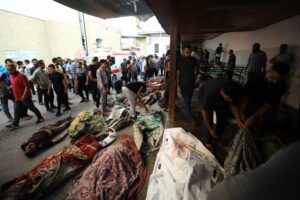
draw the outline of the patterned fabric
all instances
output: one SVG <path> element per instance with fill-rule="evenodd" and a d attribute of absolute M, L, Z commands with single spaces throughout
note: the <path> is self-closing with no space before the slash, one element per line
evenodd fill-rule
<path fill-rule="evenodd" d="M 138 115 L 136 122 L 134 125 L 134 136 L 137 147 L 143 152 L 147 154 L 156 150 L 159 148 L 163 134 L 164 127 L 163 122 L 163 116 L 162 112 L 148 112 L 150 113 L 145 113 Z"/>
<path fill-rule="evenodd" d="M 93 159 L 93 157 L 96 153 L 101 147 L 94 135 L 87 135 L 74 142 L 67 146 L 61 151 L 56 154 L 45 159 L 35 168 L 31 170 L 26 174 L 15 179 L 1 186 L 1 194 L 0 199 L 12 199 L 17 200 L 22 199 L 37 199 L 41 198 L 44 194 L 49 192 L 76 174 Z"/>
<path fill-rule="evenodd" d="M 248 128 L 243 128 L 245 129 L 240 129 L 236 135 L 233 141 L 233 143 L 229 151 L 224 163 L 225 172 L 226 176 L 232 176 L 240 173 L 246 171 L 250 170 L 255 168 L 261 164 L 261 158 L 254 141 L 250 132 Z"/>
<path fill-rule="evenodd" d="M 80 179 L 74 181 L 73 185 L 70 188 L 67 199 L 70 200 L 90 200 L 94 199 L 109 200 L 118 200 L 133 199 L 143 186 L 146 176 L 146 168 L 141 155 L 131 138 L 123 135 L 116 143 L 99 152 L 95 157 L 92 163 L 85 171 Z"/>
<path fill-rule="evenodd" d="M 125 108 L 119 105 L 115 105 L 112 110 L 109 117 L 106 119 L 107 125 L 107 127 L 112 128 L 116 131 L 120 130 L 128 126 L 132 123 L 131 117 L 129 111 Z"/>
<path fill-rule="evenodd" d="M 104 125 L 104 120 L 101 111 L 94 109 L 95 110 L 88 111 L 84 111 L 78 114 L 75 118 L 71 124 L 68 132 L 71 139 L 72 140 L 74 140 L 80 137 L 86 133 L 95 134 L 99 133 L 102 129 Z"/>

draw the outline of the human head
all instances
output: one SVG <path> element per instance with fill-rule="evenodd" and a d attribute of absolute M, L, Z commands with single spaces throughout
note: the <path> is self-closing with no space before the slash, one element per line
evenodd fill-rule
<path fill-rule="evenodd" d="M 53 58 L 52 61 L 53 64 L 56 65 L 58 64 L 58 59 L 57 58 Z"/>
<path fill-rule="evenodd" d="M 12 63 L 8 64 L 6 64 L 6 68 L 9 72 L 11 74 L 15 74 L 17 71 L 15 65 Z"/>
<path fill-rule="evenodd" d="M 92 64 L 94 64 L 94 65 L 98 63 L 98 57 L 94 57 L 92 60 Z"/>
<path fill-rule="evenodd" d="M 285 75 L 286 76 L 288 74 L 289 70 L 289 65 L 288 65 L 284 63 L 276 63 L 268 70 L 265 77 L 267 82 L 273 84 L 274 84 L 278 83 L 282 81 Z"/>
<path fill-rule="evenodd" d="M 233 81 L 231 81 L 227 83 L 221 88 L 221 92 L 220 90 L 222 96 L 225 101 L 231 103 L 235 104 L 239 104 L 241 102 L 243 95 L 243 88 L 240 83 Z"/>
<path fill-rule="evenodd" d="M 280 47 L 280 52 L 281 54 L 286 53 L 288 49 L 288 45 L 286 44 L 281 44 Z"/>
<path fill-rule="evenodd" d="M 125 59 L 124 57 L 123 62 L 126 63 L 126 58 Z"/>
<path fill-rule="evenodd" d="M 169 60 L 170 56 L 170 51 L 169 49 L 166 53 L 166 56 Z"/>
<path fill-rule="evenodd" d="M 36 153 L 38 149 L 37 148 L 36 144 L 31 142 L 31 143 L 28 144 L 25 149 L 25 155 L 29 157 L 33 156 L 34 154 L 35 153 Z"/>
<path fill-rule="evenodd" d="M 233 50 L 231 48 L 229 51 L 229 55 L 232 55 L 233 54 Z"/>
<path fill-rule="evenodd" d="M 260 44 L 259 43 L 255 43 L 253 46 L 253 52 L 257 52 L 260 51 Z"/>
<path fill-rule="evenodd" d="M 34 64 L 35 66 L 38 60 L 36 58 L 32 59 L 33 66 Z"/>
<path fill-rule="evenodd" d="M 24 60 L 25 64 L 26 65 L 27 65 L 31 62 L 27 59 Z"/>
<path fill-rule="evenodd" d="M 13 62 L 13 60 L 11 59 L 5 59 L 5 65 L 12 64 Z"/>
<path fill-rule="evenodd" d="M 17 66 L 21 68 L 25 67 L 24 66 L 23 61 L 17 61 Z"/>
<path fill-rule="evenodd" d="M 82 64 L 83 65 L 82 61 L 78 60 L 76 63 L 76 64 L 78 68 L 82 68 Z"/>
<path fill-rule="evenodd" d="M 45 68 L 45 64 L 43 60 L 40 60 L 36 63 L 37 67 L 44 69 Z"/>
<path fill-rule="evenodd" d="M 55 67 L 54 64 L 50 64 L 49 66 L 48 64 L 48 71 L 49 73 L 53 73 L 55 71 Z"/>
<path fill-rule="evenodd" d="M 219 47 L 222 47 L 222 43 L 219 43 Z"/>
<path fill-rule="evenodd" d="M 112 58 L 109 54 L 107 57 L 107 61 L 110 62 Z"/>
<path fill-rule="evenodd" d="M 105 68 L 106 66 L 106 60 L 102 59 L 100 61 L 100 66 L 101 68 Z"/>
<path fill-rule="evenodd" d="M 186 57 L 187 58 L 191 56 L 191 46 L 189 45 L 185 45 L 184 47 L 183 45 L 182 52 L 183 57 Z"/>

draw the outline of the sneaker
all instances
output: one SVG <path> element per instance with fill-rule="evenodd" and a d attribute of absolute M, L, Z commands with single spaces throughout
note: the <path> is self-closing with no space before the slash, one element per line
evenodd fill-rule
<path fill-rule="evenodd" d="M 57 117 L 61 116 L 61 112 L 57 112 L 56 115 Z"/>
<path fill-rule="evenodd" d="M 6 128 L 15 129 L 19 128 L 19 125 L 11 124 L 5 126 Z"/>
<path fill-rule="evenodd" d="M 45 104 L 42 102 L 40 102 L 39 105 L 43 106 Z"/>
<path fill-rule="evenodd" d="M 47 109 L 47 112 L 53 113 L 54 111 L 51 109 Z"/>
<path fill-rule="evenodd" d="M 8 122 L 11 123 L 15 120 L 12 119 L 9 119 Z"/>
<path fill-rule="evenodd" d="M 63 113 L 64 112 L 72 109 L 69 107 L 65 107 L 67 108 L 63 109 Z"/>
<path fill-rule="evenodd" d="M 83 99 L 79 102 L 81 103 L 85 102 L 85 99 Z"/>
<path fill-rule="evenodd" d="M 38 121 L 37 119 L 36 124 L 38 124 L 45 121 L 44 118 L 38 118 Z"/>

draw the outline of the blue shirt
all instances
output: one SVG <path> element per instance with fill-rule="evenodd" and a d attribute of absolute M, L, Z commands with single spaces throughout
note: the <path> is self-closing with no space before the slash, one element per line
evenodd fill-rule
<path fill-rule="evenodd" d="M 10 83 L 10 74 L 5 67 L 1 66 L 0 67 L 0 72 L 6 74 L 6 81 L 9 85 Z"/>

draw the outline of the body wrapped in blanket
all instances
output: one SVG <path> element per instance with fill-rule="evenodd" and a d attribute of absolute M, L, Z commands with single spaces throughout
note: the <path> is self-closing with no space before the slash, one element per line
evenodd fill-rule
<path fill-rule="evenodd" d="M 122 135 L 120 139 L 116 143 L 101 151 L 96 155 L 92 163 L 83 174 L 82 177 L 74 182 L 69 191 L 68 200 L 90 200 L 94 199 L 109 200 L 119 200 L 134 199 L 137 193 L 142 189 L 146 176 L 146 170 L 142 156 L 136 147 L 133 140 L 129 136 Z"/>
<path fill-rule="evenodd" d="M 97 140 L 99 139 L 92 135 L 86 135 L 67 146 L 61 151 L 56 154 L 45 159 L 36 167 L 28 172 L 22 176 L 16 178 L 1 186 L 0 199 L 21 200 L 27 200 L 40 199 L 43 195 L 48 193 L 61 184 L 67 180 L 75 175 L 92 160 L 95 154 L 101 147 Z"/>

